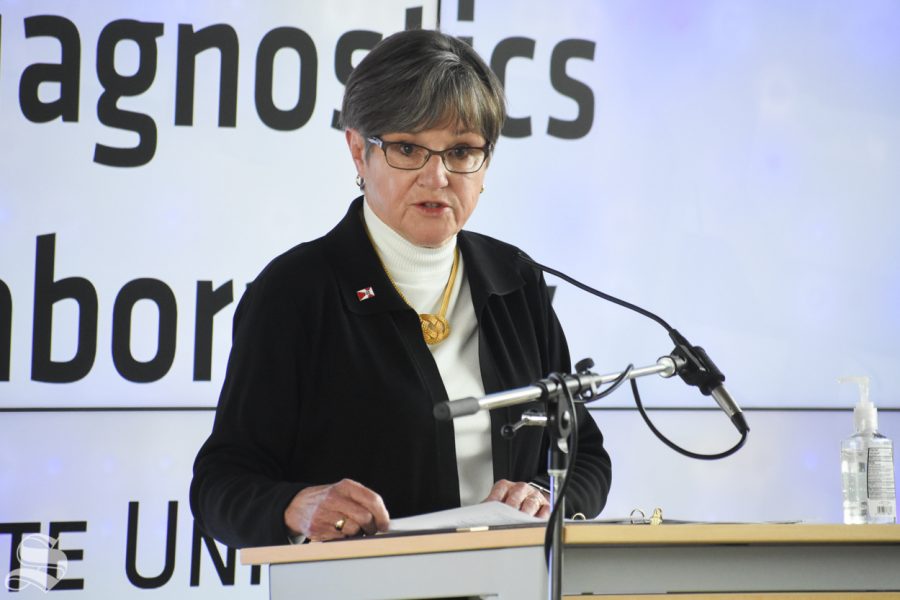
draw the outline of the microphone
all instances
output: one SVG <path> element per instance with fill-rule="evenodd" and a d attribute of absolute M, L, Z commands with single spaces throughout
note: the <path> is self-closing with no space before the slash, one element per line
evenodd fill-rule
<path fill-rule="evenodd" d="M 703 348 L 691 345 L 689 341 L 660 317 L 647 310 L 588 286 L 561 272 L 536 262 L 520 249 L 517 254 L 519 259 L 532 267 L 553 275 L 589 293 L 640 314 L 655 321 L 665 328 L 676 346 L 671 355 L 681 358 L 683 362 L 676 371 L 685 383 L 699 388 L 702 394 L 712 397 L 742 435 L 749 431 L 749 427 L 740 408 L 723 385 L 725 377 L 708 355 Z"/>
<path fill-rule="evenodd" d="M 741 410 L 723 384 L 725 377 L 701 346 L 693 346 L 677 330 L 673 329 L 669 331 L 670 338 L 677 344 L 671 355 L 681 357 L 686 363 L 676 370 L 681 379 L 689 385 L 698 387 L 702 394 L 712 397 L 742 435 L 747 433 L 749 428 Z"/>

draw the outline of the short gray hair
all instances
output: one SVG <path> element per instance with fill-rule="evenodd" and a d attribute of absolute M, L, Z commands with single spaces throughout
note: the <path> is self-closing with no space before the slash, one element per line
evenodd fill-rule
<path fill-rule="evenodd" d="M 415 132 L 442 126 L 460 126 L 465 130 L 481 134 L 489 144 L 495 145 L 506 116 L 506 101 L 500 81 L 471 46 L 454 37 L 433 30 L 413 30 L 396 33 L 382 40 L 360 63 L 352 72 L 346 84 L 341 113 L 342 127 L 360 130 L 365 136 L 394 132 Z"/>

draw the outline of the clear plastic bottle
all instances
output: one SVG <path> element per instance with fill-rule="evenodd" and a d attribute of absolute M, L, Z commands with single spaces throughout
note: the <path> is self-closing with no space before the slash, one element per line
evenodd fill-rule
<path fill-rule="evenodd" d="M 869 381 L 867 377 L 843 377 L 840 382 L 851 382 L 859 384 L 860 398 L 854 412 L 856 433 L 841 443 L 841 460 L 844 524 L 892 524 L 896 522 L 896 496 L 893 457 L 893 445 L 890 439 L 877 432 L 877 411 L 869 399 Z"/>

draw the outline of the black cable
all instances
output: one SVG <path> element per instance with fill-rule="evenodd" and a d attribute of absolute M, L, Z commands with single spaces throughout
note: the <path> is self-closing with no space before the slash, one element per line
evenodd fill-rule
<path fill-rule="evenodd" d="M 608 387 L 595 394 L 590 390 L 579 398 L 578 402 L 585 403 L 601 399 L 607 396 L 620 387 L 628 377 L 634 367 L 633 364 L 629 364 L 620 374 L 616 379 L 609 383 Z"/>
<path fill-rule="evenodd" d="M 676 370 L 681 379 L 689 385 L 699 388 L 702 394 L 716 396 L 716 400 L 720 402 L 720 397 L 716 395 L 717 389 L 727 397 L 727 393 L 722 387 L 725 377 L 701 347 L 691 345 L 683 336 L 660 317 L 640 307 L 593 288 L 559 271 L 536 262 L 520 250 L 517 255 L 522 261 L 536 268 L 558 277 L 578 288 L 651 319 L 665 328 L 676 345 L 672 355 L 684 360 L 684 364 Z M 712 455 L 694 453 L 679 447 L 670 441 L 657 430 L 647 416 L 641 405 L 636 383 L 632 380 L 632 388 L 639 411 L 647 424 L 658 438 L 675 451 L 687 456 L 703 460 L 712 460 L 730 456 L 744 445 L 749 429 L 739 408 L 734 404 L 734 414 L 729 413 L 732 421 L 741 434 L 741 439 L 735 447 L 723 453 Z M 622 383 L 618 379 L 611 388 L 595 398 L 585 395 L 584 402 L 605 397 Z M 722 406 L 723 410 L 729 411 Z"/>
<path fill-rule="evenodd" d="M 568 459 L 563 483 L 555 498 L 555 502 L 550 514 L 544 540 L 545 561 L 549 572 L 550 564 L 550 555 L 558 514 L 564 503 L 564 499 L 570 483 L 570 476 L 577 457 L 578 438 L 578 422 L 574 399 L 571 392 L 560 374 L 554 373 L 547 378 L 555 382 L 563 391 L 568 407 L 572 429 L 569 436 L 572 442 L 568 444 Z M 552 434 L 549 443 L 554 443 Z M 563 521 L 565 516 L 563 513 Z"/>
<path fill-rule="evenodd" d="M 741 438 L 735 446 L 721 453 L 715 454 L 700 454 L 685 449 L 677 445 L 662 434 L 651 421 L 644 408 L 639 394 L 636 380 L 632 379 L 631 383 L 634 399 L 640 414 L 651 431 L 666 445 L 673 450 L 685 456 L 696 459 L 703 460 L 717 460 L 730 456 L 739 450 L 744 444 L 747 438 L 747 430 L 742 432 Z"/>
<path fill-rule="evenodd" d="M 595 289 L 559 271 L 536 262 L 523 252 L 519 251 L 518 257 L 525 262 L 535 267 L 560 278 L 569 283 L 583 290 L 638 313 L 655 321 L 663 327 L 669 332 L 674 330 L 667 322 L 657 315 L 649 311 L 638 306 L 610 295 L 604 292 Z"/>

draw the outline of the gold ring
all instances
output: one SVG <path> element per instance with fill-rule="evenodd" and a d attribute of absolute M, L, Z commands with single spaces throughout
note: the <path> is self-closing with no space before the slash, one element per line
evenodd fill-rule
<path fill-rule="evenodd" d="M 334 529 L 339 532 L 342 531 L 343 528 L 346 522 L 345 518 L 341 518 L 334 523 Z"/>

